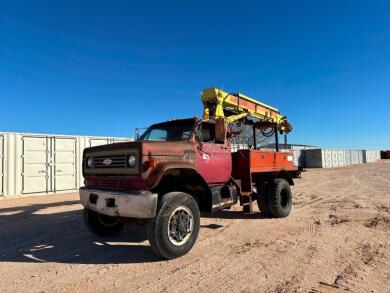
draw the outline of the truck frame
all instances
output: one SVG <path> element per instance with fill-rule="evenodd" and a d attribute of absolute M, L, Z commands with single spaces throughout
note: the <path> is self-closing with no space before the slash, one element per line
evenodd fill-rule
<path fill-rule="evenodd" d="M 285 116 L 281 115 L 277 109 L 240 94 L 227 93 L 219 89 L 209 88 L 202 92 L 202 101 L 204 109 L 202 119 L 194 118 L 173 120 L 152 125 L 134 142 L 117 143 L 85 149 L 83 156 L 83 175 L 85 179 L 85 186 L 80 189 L 80 198 L 84 208 L 84 221 L 90 231 L 100 236 L 106 236 L 120 232 L 126 223 L 133 222 L 145 224 L 149 242 L 155 253 L 166 259 L 172 259 L 184 255 L 193 247 L 198 235 L 200 224 L 200 212 L 210 213 L 229 208 L 239 202 L 245 213 L 253 213 L 253 204 L 256 200 L 260 210 L 265 216 L 279 218 L 288 216 L 292 206 L 292 196 L 290 186 L 294 184 L 293 178 L 300 177 L 300 170 L 294 165 L 292 153 L 279 151 L 279 134 L 287 134 L 293 129 Z M 247 125 L 253 130 L 253 145 L 247 148 L 232 153 L 232 140 L 241 133 L 234 130 L 234 125 Z M 265 149 L 258 149 L 256 136 L 259 131 L 263 135 L 274 138 L 275 150 Z"/>

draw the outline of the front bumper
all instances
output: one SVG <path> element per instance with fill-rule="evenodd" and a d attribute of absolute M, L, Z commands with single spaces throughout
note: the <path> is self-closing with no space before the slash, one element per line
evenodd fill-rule
<path fill-rule="evenodd" d="M 144 218 L 154 218 L 156 214 L 158 194 L 147 192 L 136 194 L 118 192 L 114 192 L 91 189 L 80 188 L 79 192 L 82 205 L 86 208 L 108 216 L 114 216 L 143 219 Z"/>

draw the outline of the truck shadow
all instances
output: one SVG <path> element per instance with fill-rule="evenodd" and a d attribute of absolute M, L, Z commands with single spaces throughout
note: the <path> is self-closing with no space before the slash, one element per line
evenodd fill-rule
<path fill-rule="evenodd" d="M 129 228 L 117 235 L 103 238 L 95 236 L 86 229 L 83 222 L 81 206 L 78 201 L 70 201 L 57 203 L 32 205 L 25 207 L 5 208 L 0 210 L 0 262 L 10 262 L 41 263 L 48 262 L 78 264 L 109 264 L 140 263 L 162 261 L 153 252 L 149 245 L 145 242 L 146 236 L 145 230 L 141 227 Z M 48 213 L 52 209 L 57 212 Z"/>
<path fill-rule="evenodd" d="M 0 262 L 10 262 L 41 263 L 48 262 L 78 264 L 114 264 L 154 262 L 162 260 L 154 254 L 147 241 L 146 233 L 144 227 L 133 227 L 127 228 L 118 235 L 107 237 L 98 237 L 90 233 L 85 227 L 82 217 L 82 208 L 78 200 L 73 201 L 59 202 L 44 204 L 37 204 L 7 208 L 0 208 Z M 215 214 L 202 214 L 202 218 L 243 219 L 260 219 L 264 218 L 259 212 L 252 215 L 246 215 L 238 211 L 222 211 Z M 201 225 L 201 229 L 218 229 L 224 226 L 214 224 Z"/>

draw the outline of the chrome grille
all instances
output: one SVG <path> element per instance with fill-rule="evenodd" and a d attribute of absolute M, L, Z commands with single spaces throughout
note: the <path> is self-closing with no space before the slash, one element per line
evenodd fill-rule
<path fill-rule="evenodd" d="M 112 156 L 108 156 L 94 157 L 93 160 L 93 168 L 126 168 L 126 155 L 110 155 Z"/>
<path fill-rule="evenodd" d="M 94 178 L 88 178 L 88 180 L 86 180 L 86 186 L 90 188 L 95 188 L 105 190 L 113 190 L 122 191 L 129 190 L 131 187 L 129 180 L 125 178 L 118 178 L 106 177 L 102 176 L 104 177 Z"/>

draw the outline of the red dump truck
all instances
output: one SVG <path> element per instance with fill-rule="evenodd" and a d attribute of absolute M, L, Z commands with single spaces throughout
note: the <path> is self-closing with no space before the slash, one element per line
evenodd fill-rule
<path fill-rule="evenodd" d="M 80 189 L 80 199 L 84 207 L 84 221 L 90 231 L 100 236 L 106 236 L 120 232 L 126 223 L 133 222 L 145 224 L 149 242 L 155 253 L 164 258 L 171 259 L 184 255 L 192 248 L 197 238 L 200 226 L 200 212 L 210 213 L 229 208 L 239 202 L 245 213 L 252 213 L 252 203 L 257 201 L 261 213 L 269 217 L 281 218 L 289 215 L 292 205 L 292 197 L 290 186 L 294 184 L 293 179 L 299 176 L 299 171 L 293 162 L 292 153 L 278 151 L 279 140 L 277 134 L 285 134 L 291 131 L 291 124 L 276 109 L 241 94 L 227 93 L 219 89 L 211 88 L 203 91 L 202 98 L 204 113 L 202 119 L 195 118 L 174 120 L 152 125 L 134 142 L 117 143 L 85 149 L 83 156 L 83 175 L 85 179 L 85 186 Z M 253 131 L 252 142 L 247 148 L 233 151 L 232 141 L 242 133 L 237 125 L 250 127 Z M 259 135 L 272 138 L 275 149 L 258 149 Z"/>

